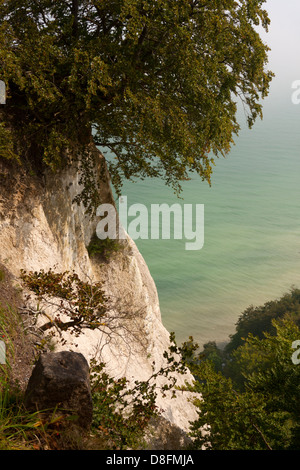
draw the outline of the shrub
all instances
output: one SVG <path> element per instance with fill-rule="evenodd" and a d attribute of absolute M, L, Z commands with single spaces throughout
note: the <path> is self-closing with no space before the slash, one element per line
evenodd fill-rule
<path fill-rule="evenodd" d="M 122 248 L 122 244 L 118 240 L 110 239 L 111 238 L 102 239 L 98 238 L 96 232 L 92 237 L 87 249 L 90 257 L 99 257 L 106 261 L 110 259 L 113 254 L 119 252 Z"/>
<path fill-rule="evenodd" d="M 118 450 L 142 448 L 146 446 L 145 431 L 151 419 L 159 416 L 159 411 L 156 405 L 157 390 L 161 390 L 163 397 L 167 391 L 171 391 L 172 397 L 176 397 L 176 379 L 172 373 L 184 374 L 188 370 L 181 359 L 184 349 L 177 347 L 173 332 L 170 336 L 170 343 L 169 350 L 164 352 L 165 365 L 151 375 L 146 381 L 135 381 L 134 386 L 130 386 L 129 381 L 124 377 L 116 380 L 110 377 L 105 371 L 105 364 L 91 361 L 91 380 L 93 403 L 93 432 L 100 433 L 106 440 L 106 447 Z M 163 385 L 158 386 L 158 378 L 166 378 Z"/>

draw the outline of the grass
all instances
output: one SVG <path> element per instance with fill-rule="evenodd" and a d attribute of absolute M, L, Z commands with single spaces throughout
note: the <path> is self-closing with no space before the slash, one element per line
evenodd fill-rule
<path fill-rule="evenodd" d="M 5 342 L 6 350 L 6 363 L 0 365 L 0 450 L 23 449 L 26 442 L 25 436 L 28 429 L 34 430 L 35 419 L 33 415 L 25 411 L 21 397 L 22 395 L 17 383 L 13 385 L 11 377 L 12 363 L 15 357 L 14 340 L 19 333 L 19 324 L 16 312 L 11 306 L 0 304 L 0 339 Z"/>
<path fill-rule="evenodd" d="M 66 447 L 79 448 L 79 439 L 71 438 L 69 431 L 71 429 L 70 422 L 70 418 L 65 416 L 60 410 L 47 410 L 35 412 L 26 409 L 24 401 L 24 390 L 22 390 L 18 381 L 14 380 L 12 372 L 12 366 L 15 361 L 16 352 L 14 346 L 17 335 L 20 335 L 20 320 L 14 309 L 9 306 L 4 307 L 0 304 L 0 338 L 4 338 L 7 352 L 6 363 L 0 365 L 0 450 L 59 450 Z"/>
<path fill-rule="evenodd" d="M 58 450 L 63 448 L 66 444 L 70 445 L 70 438 L 67 442 L 66 435 L 66 429 L 70 429 L 69 420 L 62 414 L 57 413 L 55 409 L 48 412 L 31 412 L 26 409 L 23 398 L 23 393 L 17 388 L 10 386 L 8 381 L 0 383 L 0 450 Z M 73 448 L 75 446 L 73 438 Z"/>
<path fill-rule="evenodd" d="M 26 387 L 36 359 L 36 355 L 40 353 L 35 341 L 31 342 L 30 337 L 23 325 L 22 319 L 18 312 L 21 304 L 18 300 L 18 291 L 12 286 L 8 271 L 3 271 L 3 278 L 0 282 L 0 339 L 4 341 L 6 346 L 6 363 L 0 366 L 0 450 L 98 450 L 113 449 L 139 446 L 143 437 L 142 431 L 152 410 L 151 391 L 146 390 L 142 383 L 136 385 L 137 396 L 134 391 L 129 392 L 129 398 L 136 397 L 132 415 L 127 416 L 127 396 L 124 392 L 122 380 L 115 381 L 106 374 L 101 375 L 97 384 L 98 388 L 92 387 L 92 395 L 94 407 L 94 414 L 91 429 L 86 431 L 79 428 L 74 420 L 75 416 L 66 415 L 64 411 L 58 409 L 33 412 L 26 408 L 24 399 Z M 103 251 L 117 251 L 121 248 L 107 241 L 102 247 L 102 240 L 96 239 L 97 244 L 92 247 L 94 253 L 103 255 Z M 124 417 L 119 414 L 119 409 L 125 410 Z M 0 278 L 2 269 L 0 264 Z"/>
<path fill-rule="evenodd" d="M 30 351 L 29 342 L 23 327 L 22 321 L 17 309 L 18 297 L 17 291 L 13 286 L 10 281 L 9 273 L 4 269 L 0 269 L 0 340 L 5 343 L 6 361 L 4 364 L 0 364 L 0 450 L 16 450 L 48 448 L 55 448 L 54 444 L 57 431 L 58 422 L 56 417 L 51 416 L 45 419 L 43 414 L 26 410 L 24 403 L 24 393 L 17 378 L 15 368 L 21 376 L 26 365 L 22 362 L 25 357 L 24 353 Z"/>
<path fill-rule="evenodd" d="M 0 339 L 5 343 L 6 349 L 6 353 L 7 365 L 9 365 L 11 361 L 14 357 L 14 347 L 13 345 L 14 339 L 19 333 L 19 324 L 17 315 L 13 308 L 8 305 L 4 306 L 0 303 Z"/>
<path fill-rule="evenodd" d="M 19 314 L 16 309 L 9 305 L 4 303 L 2 296 L 0 304 L 0 339 L 5 342 L 7 355 L 5 364 L 0 364 L 0 450 L 75 450 L 104 449 L 105 444 L 101 436 L 86 435 L 73 425 L 74 417 L 65 415 L 64 411 L 57 409 L 34 412 L 26 409 L 24 398 L 25 391 L 15 379 L 14 372 L 15 363 L 19 363 L 21 356 L 18 350 L 22 348 L 22 344 L 28 343 Z M 22 361 L 18 367 L 22 370 L 23 366 Z"/>
<path fill-rule="evenodd" d="M 2 376 L 2 383 L 0 383 L 0 450 L 15 450 L 24 449 L 31 446 L 29 444 L 30 440 L 29 435 L 34 433 L 38 419 L 37 414 L 28 413 L 24 407 L 20 392 L 11 388 L 8 381 L 4 381 Z"/>
<path fill-rule="evenodd" d="M 61 410 L 44 410 L 44 412 L 33 412 L 26 409 L 24 397 L 28 379 L 31 373 L 36 357 L 40 353 L 39 348 L 35 343 L 31 343 L 30 339 L 24 327 L 18 308 L 20 304 L 19 292 L 13 285 L 10 273 L 0 264 L 0 340 L 5 342 L 6 356 L 6 362 L 0 365 L 0 450 L 77 450 L 106 448 L 100 435 L 86 435 L 73 425 L 74 417 L 68 416 Z"/>

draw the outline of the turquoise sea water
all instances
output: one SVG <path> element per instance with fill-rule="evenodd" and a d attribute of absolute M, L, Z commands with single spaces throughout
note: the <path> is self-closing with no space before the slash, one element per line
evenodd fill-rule
<path fill-rule="evenodd" d="M 179 343 L 192 335 L 201 345 L 212 339 L 220 343 L 228 340 L 228 336 L 234 332 L 236 320 L 249 304 L 258 305 L 279 297 L 293 285 L 300 286 L 300 138 L 299 128 L 300 107 L 292 104 L 289 95 L 280 99 L 268 98 L 265 104 L 263 121 L 258 121 L 251 131 L 244 125 L 245 119 L 241 114 L 242 130 L 228 157 L 217 160 L 211 188 L 194 175 L 190 181 L 184 181 L 183 200 L 179 200 L 164 183 L 153 179 L 141 182 L 125 184 L 122 193 L 127 196 L 129 205 L 136 203 L 143 203 L 150 209 L 151 204 L 159 203 L 204 204 L 205 218 L 205 239 L 203 248 L 198 251 L 185 251 L 185 240 L 135 240 L 148 265 L 157 287 L 159 296 L 163 323 L 169 331 L 174 331 Z"/>

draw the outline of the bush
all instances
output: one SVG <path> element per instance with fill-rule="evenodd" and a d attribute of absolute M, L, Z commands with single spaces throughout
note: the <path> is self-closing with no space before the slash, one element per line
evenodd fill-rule
<path fill-rule="evenodd" d="M 201 352 L 189 359 L 189 366 L 196 379 L 194 388 L 190 389 L 201 394 L 201 400 L 196 401 L 199 418 L 191 424 L 191 434 L 196 448 L 200 449 L 204 446 L 213 450 L 259 450 L 263 449 L 284 450 L 300 449 L 300 422 L 299 417 L 300 367 L 292 362 L 293 342 L 300 339 L 299 321 L 300 317 L 300 290 L 293 289 L 278 300 L 268 302 L 259 307 L 250 307 L 244 311 L 237 323 L 236 332 L 225 349 L 221 351 L 214 342 L 207 343 Z M 209 429 L 209 433 L 203 433 L 204 428 Z"/>
<path fill-rule="evenodd" d="M 170 343 L 169 350 L 164 352 L 165 366 L 154 372 L 146 381 L 135 381 L 134 386 L 130 386 L 128 380 L 123 377 L 117 380 L 110 377 L 105 371 L 105 364 L 92 361 L 91 366 L 91 380 L 93 404 L 93 431 L 100 434 L 106 442 L 106 447 L 118 450 L 143 448 L 146 446 L 145 431 L 151 419 L 160 415 L 156 406 L 157 390 L 160 389 L 163 395 L 168 391 L 172 392 L 171 396 L 176 397 L 176 379 L 172 373 L 185 374 L 187 369 L 181 358 L 185 353 L 185 347 L 177 348 L 173 332 L 170 336 Z M 157 381 L 158 377 L 165 377 L 164 385 L 158 386 Z"/>
<path fill-rule="evenodd" d="M 99 257 L 105 260 L 105 261 L 109 260 L 111 256 L 115 253 L 119 252 L 122 248 L 122 244 L 117 240 L 112 239 L 108 238 L 104 239 L 99 239 L 96 233 L 92 237 L 87 249 L 90 257 Z"/>

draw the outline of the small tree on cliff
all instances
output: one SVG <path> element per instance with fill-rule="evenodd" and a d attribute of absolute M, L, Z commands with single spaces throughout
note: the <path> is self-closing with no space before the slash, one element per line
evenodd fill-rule
<path fill-rule="evenodd" d="M 210 183 L 214 156 L 225 155 L 239 129 L 236 117 L 236 97 L 243 101 L 250 127 L 262 110 L 260 98 L 266 96 L 272 75 L 266 68 L 268 47 L 263 43 L 256 29 L 260 24 L 267 30 L 269 18 L 263 7 L 264 0 L 212 0 L 208 1 L 196 0 L 60 0 L 0 0 L 0 77 L 6 84 L 8 93 L 6 106 L 2 106 L 0 126 L 0 155 L 11 158 L 13 154 L 41 169 L 45 166 L 56 170 L 67 163 L 67 158 L 81 159 L 84 187 L 93 186 L 93 178 L 90 145 L 96 144 L 109 150 L 116 157 L 108 164 L 113 184 L 119 191 L 123 178 L 160 176 L 178 192 L 181 188 L 180 183 L 191 170 Z"/>
<path fill-rule="evenodd" d="M 123 297 L 121 303 L 120 298 L 112 298 L 105 294 L 102 282 L 88 279 L 84 281 L 74 272 L 55 272 L 51 269 L 47 271 L 42 270 L 33 272 L 28 272 L 21 270 L 22 287 L 26 289 L 26 294 L 24 298 L 24 306 L 20 308 L 25 315 L 29 315 L 31 326 L 37 325 L 37 319 L 39 324 L 38 330 L 43 334 L 45 344 L 56 332 L 60 336 L 56 339 L 65 344 L 64 331 L 77 337 L 86 329 L 100 331 L 104 334 L 98 346 L 101 349 L 109 344 L 122 344 L 122 353 L 130 354 L 133 349 L 132 342 L 139 351 L 145 352 L 145 340 L 140 334 L 139 318 L 144 312 L 134 306 L 132 302 L 128 301 Z"/>

